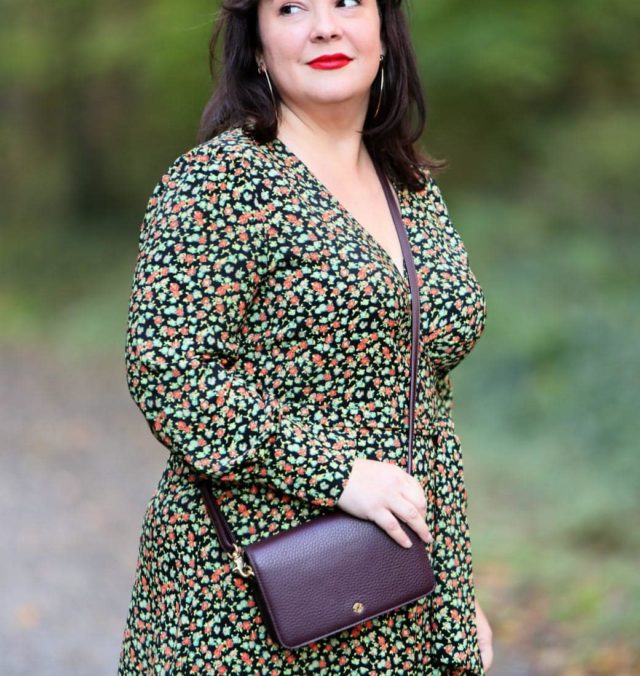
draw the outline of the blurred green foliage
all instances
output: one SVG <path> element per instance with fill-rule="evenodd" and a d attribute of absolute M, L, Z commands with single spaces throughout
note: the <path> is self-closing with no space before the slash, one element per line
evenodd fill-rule
<path fill-rule="evenodd" d="M 467 447 L 468 482 L 473 521 L 478 562 L 486 565 L 500 557 L 511 560 L 525 580 L 539 579 L 557 591 L 554 611 L 559 621 L 584 622 L 586 632 L 611 628 L 635 642 L 640 634 L 639 591 L 631 561 L 638 552 L 638 425 L 640 360 L 639 245 L 637 215 L 640 210 L 640 4 L 635 0 L 542 0 L 528 4 L 466 0 L 415 0 L 407 4 L 429 110 L 424 147 L 437 157 L 448 157 L 451 167 L 438 178 L 453 221 L 466 243 L 472 268 L 486 292 L 488 309 L 486 333 L 461 368 L 453 372 L 461 434 Z M 124 337 L 126 307 L 141 218 L 151 189 L 172 160 L 194 144 L 199 115 L 212 89 L 206 55 L 218 4 L 199 0 L 124 2 L 3 0 L 0 27 L 0 141 L 4 170 L 1 199 L 0 315 L 6 340 L 43 336 L 68 350 L 109 350 L 120 360 Z M 606 604 L 611 588 L 576 586 L 576 572 L 597 561 L 615 567 L 618 590 L 627 589 L 613 612 Z M 536 538 L 555 554 L 542 563 Z"/>

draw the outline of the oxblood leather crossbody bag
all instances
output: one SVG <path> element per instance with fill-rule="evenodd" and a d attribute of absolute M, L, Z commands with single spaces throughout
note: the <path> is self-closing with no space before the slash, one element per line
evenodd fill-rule
<path fill-rule="evenodd" d="M 425 544 L 417 533 L 403 522 L 399 524 L 412 542 L 410 549 L 400 545 L 373 521 L 358 518 L 338 508 L 302 524 L 255 542 L 243 548 L 237 544 L 213 496 L 209 479 L 203 473 L 197 480 L 222 548 L 233 559 L 236 572 L 251 581 L 254 594 L 272 638 L 285 648 L 295 649 L 347 629 L 416 601 L 434 591 L 435 579 Z M 418 283 L 410 246 L 392 190 L 379 166 L 375 163 L 400 241 L 410 283 L 412 304 L 412 331 L 410 377 L 408 454 L 407 472 L 411 475 L 419 340 L 420 309 Z"/>

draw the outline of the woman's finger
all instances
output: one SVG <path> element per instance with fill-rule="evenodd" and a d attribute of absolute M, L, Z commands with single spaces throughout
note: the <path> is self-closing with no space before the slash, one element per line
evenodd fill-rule
<path fill-rule="evenodd" d="M 426 524 L 424 513 L 412 502 L 402 496 L 389 507 L 394 513 L 397 516 L 414 530 L 421 538 L 424 542 L 428 543 L 432 542 L 433 538 Z"/>
<path fill-rule="evenodd" d="M 411 546 L 412 542 L 403 530 L 399 522 L 391 511 L 384 509 L 376 512 L 374 516 L 373 521 L 380 527 L 393 539 L 399 544 L 407 548 Z"/>

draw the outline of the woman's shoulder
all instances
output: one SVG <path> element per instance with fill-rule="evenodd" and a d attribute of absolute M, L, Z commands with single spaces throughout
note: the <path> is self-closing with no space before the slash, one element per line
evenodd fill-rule
<path fill-rule="evenodd" d="M 435 178 L 433 172 L 425 165 L 421 165 L 418 169 L 421 176 L 422 185 L 419 190 L 413 192 L 413 194 L 419 204 L 427 208 L 427 210 L 441 212 L 447 208 L 438 182 Z"/>
<path fill-rule="evenodd" d="M 206 140 L 184 152 L 183 156 L 190 159 L 196 157 L 208 157 L 217 162 L 240 160 L 254 158 L 260 151 L 260 146 L 243 127 L 231 127 Z"/>
<path fill-rule="evenodd" d="M 241 127 L 234 127 L 225 130 L 210 139 L 189 148 L 173 160 L 162 177 L 162 183 L 167 184 L 186 181 L 190 183 L 205 181 L 217 184 L 218 188 L 234 188 L 240 180 L 245 183 L 262 176 L 268 161 L 267 154 L 261 151 L 260 145 Z"/>
<path fill-rule="evenodd" d="M 218 219 L 228 225 L 232 223 L 238 224 L 237 232 L 251 228 L 252 237 L 268 225 L 266 204 L 270 193 L 265 187 L 268 174 L 263 168 L 269 160 L 268 154 L 242 128 L 231 128 L 210 139 L 190 148 L 178 156 L 162 174 L 149 198 L 144 221 L 162 222 L 170 226 L 167 230 L 174 230 L 180 222 L 185 231 L 198 232 L 212 219 Z"/>

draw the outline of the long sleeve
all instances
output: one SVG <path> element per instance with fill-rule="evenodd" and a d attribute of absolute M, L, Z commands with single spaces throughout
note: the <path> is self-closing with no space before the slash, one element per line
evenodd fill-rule
<path fill-rule="evenodd" d="M 131 396 L 145 417 L 154 436 L 166 447 L 183 455 L 188 465 L 219 480 L 232 480 L 237 469 L 251 467 L 251 477 L 316 505 L 334 506 L 345 486 L 356 454 L 356 440 L 351 430 L 336 430 L 292 416 L 278 399 L 267 397 L 254 379 L 234 367 L 242 353 L 243 320 L 255 302 L 256 294 L 268 275 L 271 259 L 269 243 L 270 212 L 261 196 L 268 188 L 249 170 L 253 158 L 244 150 L 222 153 L 195 149 L 177 158 L 152 192 L 142 225 L 129 308 L 125 353 L 127 380 Z"/>

